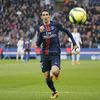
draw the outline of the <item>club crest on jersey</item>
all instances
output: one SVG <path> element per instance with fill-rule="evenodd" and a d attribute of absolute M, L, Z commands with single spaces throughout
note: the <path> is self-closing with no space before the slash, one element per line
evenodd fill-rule
<path fill-rule="evenodd" d="M 56 28 L 53 26 L 51 26 L 51 30 L 54 30 Z"/>

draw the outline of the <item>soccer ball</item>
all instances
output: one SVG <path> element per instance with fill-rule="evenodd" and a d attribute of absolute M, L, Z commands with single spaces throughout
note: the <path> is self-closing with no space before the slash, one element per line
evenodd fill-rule
<path fill-rule="evenodd" d="M 77 7 L 75 8 L 73 8 L 69 13 L 69 19 L 71 23 L 78 24 L 84 24 L 86 22 L 87 16 L 86 12 L 83 8 Z"/>

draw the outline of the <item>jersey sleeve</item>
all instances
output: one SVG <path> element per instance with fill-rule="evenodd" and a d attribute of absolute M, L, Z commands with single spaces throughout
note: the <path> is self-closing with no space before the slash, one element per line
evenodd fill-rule
<path fill-rule="evenodd" d="M 70 37 L 72 42 L 73 42 L 73 45 L 76 45 L 76 43 L 71 33 L 60 24 L 57 25 L 59 30 L 64 32 Z"/>
<path fill-rule="evenodd" d="M 39 46 L 41 45 L 42 41 L 41 34 L 38 28 L 37 31 L 38 32 L 37 35 L 36 45 Z"/>

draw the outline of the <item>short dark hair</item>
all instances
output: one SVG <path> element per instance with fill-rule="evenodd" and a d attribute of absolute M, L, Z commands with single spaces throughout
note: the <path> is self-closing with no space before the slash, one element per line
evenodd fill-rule
<path fill-rule="evenodd" d="M 42 9 L 41 14 L 41 16 L 43 12 L 48 12 L 50 14 L 49 10 L 47 9 Z"/>

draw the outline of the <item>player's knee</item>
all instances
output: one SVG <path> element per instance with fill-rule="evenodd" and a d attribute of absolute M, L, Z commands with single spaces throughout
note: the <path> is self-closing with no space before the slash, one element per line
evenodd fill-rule
<path fill-rule="evenodd" d="M 49 72 L 45 72 L 44 75 L 45 79 L 49 79 L 50 77 Z"/>
<path fill-rule="evenodd" d="M 80 49 L 78 48 L 77 47 L 76 52 L 80 52 Z"/>
<path fill-rule="evenodd" d="M 80 55 L 80 52 L 77 52 L 77 55 Z"/>
<path fill-rule="evenodd" d="M 52 70 L 51 68 L 53 74 L 58 75 L 60 72 L 59 67 L 58 67 L 56 65 L 52 66 Z"/>
<path fill-rule="evenodd" d="M 75 53 L 80 55 L 80 49 L 77 49 L 76 51 L 77 52 Z"/>

